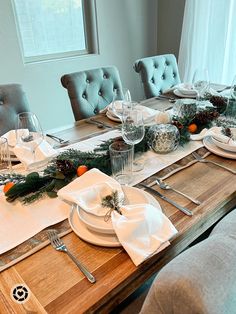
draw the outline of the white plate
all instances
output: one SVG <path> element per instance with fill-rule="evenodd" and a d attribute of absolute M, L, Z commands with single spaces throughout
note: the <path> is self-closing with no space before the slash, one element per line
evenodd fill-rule
<path fill-rule="evenodd" d="M 222 149 L 227 151 L 236 153 L 236 145 L 232 145 L 225 143 L 223 143 L 219 141 L 213 137 L 212 136 L 212 140 L 215 145 Z"/>
<path fill-rule="evenodd" d="M 196 95 L 189 95 L 181 93 L 178 89 L 175 89 L 173 92 L 176 96 L 184 98 L 196 98 Z"/>
<path fill-rule="evenodd" d="M 228 158 L 231 159 L 236 159 L 236 153 L 230 152 L 227 151 L 220 148 L 214 144 L 211 136 L 208 136 L 203 139 L 203 143 L 206 148 L 213 153 L 222 157 Z"/>
<path fill-rule="evenodd" d="M 108 111 L 110 110 L 107 110 L 106 115 L 110 120 L 117 122 L 121 122 L 120 118 L 115 116 Z"/>
<path fill-rule="evenodd" d="M 87 228 L 85 224 L 82 222 L 77 214 L 76 207 L 73 207 L 70 213 L 69 219 L 69 223 L 73 231 L 83 240 L 89 243 L 100 246 L 107 247 L 120 247 L 121 245 L 118 239 L 115 235 L 96 233 Z"/>
<path fill-rule="evenodd" d="M 99 246 L 110 247 L 117 247 L 121 246 L 120 241 L 119 243 L 118 239 L 115 234 L 110 234 L 98 233 L 91 230 L 81 221 L 77 213 L 76 206 L 73 206 L 69 217 L 69 222 L 72 229 L 81 239 L 89 243 L 94 244 Z M 127 191 L 129 188 L 129 194 L 130 192 L 133 196 L 134 195 L 134 193 L 136 198 L 138 194 L 142 193 L 146 196 L 147 202 L 156 207 L 161 209 L 159 204 L 155 198 L 153 196 L 146 192 L 136 188 L 132 187 L 126 187 Z M 133 200 L 131 204 L 134 204 Z"/>
<path fill-rule="evenodd" d="M 109 234 L 114 234 L 115 232 L 112 225 L 111 218 L 107 221 L 105 221 L 103 216 L 96 216 L 92 214 L 85 211 L 78 206 L 77 205 L 77 209 L 78 215 L 81 221 L 91 230 L 97 232 Z M 125 202 L 127 205 L 132 204 L 151 204 L 159 208 L 157 205 L 157 201 L 150 195 L 146 192 L 136 188 L 132 187 L 124 186 L 123 191 L 125 195 Z"/>

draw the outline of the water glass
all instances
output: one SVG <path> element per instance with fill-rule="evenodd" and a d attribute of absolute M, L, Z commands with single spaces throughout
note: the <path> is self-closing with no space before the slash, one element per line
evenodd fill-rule
<path fill-rule="evenodd" d="M 123 102 L 126 104 L 130 103 L 131 101 L 131 94 L 129 90 L 130 89 L 124 88 L 120 89 L 115 89 L 114 91 L 112 105 L 112 110 L 115 115 L 122 120 L 123 112 Z M 121 100 L 123 101 L 122 103 L 120 102 Z"/>
<path fill-rule="evenodd" d="M 0 171 L 1 173 L 8 172 L 6 173 L 11 173 L 12 169 L 12 165 L 11 164 L 9 148 L 7 139 L 0 137 Z"/>
<path fill-rule="evenodd" d="M 112 174 L 113 178 L 117 180 L 121 185 L 127 185 L 131 183 L 132 178 L 131 174 L 132 170 L 132 146 L 122 141 L 116 141 L 110 145 L 109 148 L 110 157 L 111 163 Z"/>
<path fill-rule="evenodd" d="M 193 80 L 192 79 L 193 86 L 197 93 L 197 98 L 196 96 L 197 101 L 199 101 L 201 97 L 207 90 L 209 86 L 209 79 L 208 70 L 205 68 L 197 68 L 194 73 Z"/>

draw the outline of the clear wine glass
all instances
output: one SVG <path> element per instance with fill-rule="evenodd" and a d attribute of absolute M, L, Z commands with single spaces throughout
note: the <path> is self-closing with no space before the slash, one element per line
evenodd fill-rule
<path fill-rule="evenodd" d="M 112 103 L 112 110 L 115 115 L 122 120 L 123 110 L 123 103 L 125 103 L 127 104 L 131 102 L 132 101 L 131 96 L 129 89 L 125 88 L 121 88 L 123 89 L 115 89 L 114 91 Z"/>
<path fill-rule="evenodd" d="M 194 73 L 192 82 L 193 84 L 193 86 L 196 91 L 197 95 L 196 100 L 199 101 L 201 97 L 207 90 L 209 86 L 209 79 L 208 70 L 205 68 L 197 68 Z"/>
<path fill-rule="evenodd" d="M 27 148 L 31 153 L 32 155 L 32 165 L 35 161 L 35 153 L 38 146 L 40 145 L 44 138 L 42 128 L 39 121 L 37 117 L 34 113 L 30 112 L 29 112 L 18 113 L 17 118 L 16 131 L 17 145 L 20 146 Z"/>
<path fill-rule="evenodd" d="M 142 111 L 136 109 L 132 109 L 130 110 L 126 110 L 123 115 L 122 128 L 122 136 L 124 140 L 127 144 L 132 145 L 132 171 L 139 171 L 144 168 L 142 164 L 140 168 L 140 166 L 138 163 L 134 164 L 134 145 L 140 143 L 144 137 L 145 131 L 145 130 Z"/>
<path fill-rule="evenodd" d="M 229 96 L 227 100 L 227 104 L 225 112 L 223 114 L 225 118 L 226 126 L 229 127 L 236 127 L 236 76 L 234 76 L 231 86 L 230 92 Z"/>

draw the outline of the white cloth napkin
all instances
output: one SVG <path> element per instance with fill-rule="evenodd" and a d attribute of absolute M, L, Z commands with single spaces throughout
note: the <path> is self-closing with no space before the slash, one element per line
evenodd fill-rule
<path fill-rule="evenodd" d="M 204 129 L 198 134 L 192 134 L 190 137 L 191 140 L 195 140 L 199 141 L 208 136 L 211 136 L 217 140 L 223 143 L 231 145 L 236 147 L 236 142 L 232 139 L 222 134 L 221 131 L 222 130 L 221 127 L 213 127 L 209 129 Z"/>
<path fill-rule="evenodd" d="M 14 153 L 20 161 L 24 164 L 26 168 L 28 168 L 39 165 L 43 162 L 48 162 L 52 157 L 56 156 L 57 152 L 46 140 L 43 140 L 35 149 L 35 153 L 30 147 L 22 146 L 18 144 L 12 149 Z"/>
<path fill-rule="evenodd" d="M 61 198 L 73 203 L 76 203 L 86 211 L 95 215 L 99 216 L 103 216 L 107 213 L 108 209 L 101 206 L 101 202 L 102 198 L 112 193 L 112 191 L 118 191 L 118 194 L 121 200 L 124 198 L 124 194 L 120 185 L 117 181 L 98 170 L 94 168 L 87 172 L 70 183 L 58 191 L 58 196 Z"/>
<path fill-rule="evenodd" d="M 37 147 L 37 140 L 30 142 L 30 146 L 25 146 L 18 144 L 17 145 L 16 132 L 15 130 L 10 130 L 10 131 L 3 135 L 1 136 L 8 140 L 8 144 L 11 152 L 13 152 L 19 160 L 19 161 L 23 163 L 26 168 L 29 168 L 33 166 L 37 166 L 37 164 L 41 164 L 44 160 L 45 163 L 57 154 L 57 151 L 54 149 L 52 147 L 46 140 L 42 140 Z M 23 134 L 28 131 L 25 129 L 21 129 L 23 130 L 18 130 L 18 132 Z"/>
<path fill-rule="evenodd" d="M 148 204 L 142 204 L 138 205 L 132 205 L 121 207 L 122 215 L 115 211 L 112 212 L 112 223 L 117 236 L 120 242 L 136 266 L 140 264 L 145 260 L 158 252 L 165 247 L 169 245 L 168 241 L 177 233 L 176 229 L 167 217 L 158 209 L 152 205 Z"/>
<path fill-rule="evenodd" d="M 154 109 L 149 108 L 145 106 L 139 105 L 135 106 L 135 108 L 141 111 L 143 115 L 143 119 L 145 123 L 149 122 L 154 119 L 156 115 L 159 111 L 158 111 Z M 122 106 L 122 102 L 124 101 L 116 101 L 116 110 L 121 113 L 123 109 Z M 111 115 L 115 116 L 115 115 L 112 108 L 112 104 L 109 104 L 107 107 L 107 109 Z"/>
<path fill-rule="evenodd" d="M 143 261 L 168 245 L 169 245 L 169 241 L 177 232 L 177 231 L 168 218 L 161 212 L 160 208 L 157 208 L 149 204 L 141 204 L 137 205 L 133 205 L 121 206 L 122 215 L 113 211 L 111 216 L 113 227 L 120 242 L 129 255 L 136 266 L 143 262 Z M 58 196 L 63 199 L 77 204 L 86 211 L 95 215 L 103 216 L 107 213 L 108 209 L 101 206 L 102 197 L 112 194 L 110 193 L 116 190 L 122 199 L 124 196 L 120 184 L 112 178 L 104 174 L 97 169 L 92 169 L 63 188 L 58 191 Z"/>

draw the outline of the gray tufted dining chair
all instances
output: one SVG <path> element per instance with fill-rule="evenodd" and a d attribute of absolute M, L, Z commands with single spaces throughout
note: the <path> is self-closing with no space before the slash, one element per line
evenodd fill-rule
<path fill-rule="evenodd" d="M 140 59 L 135 62 L 134 67 L 135 71 L 140 74 L 141 80 L 142 81 L 146 98 L 149 98 L 157 96 L 167 89 L 175 85 L 180 83 L 180 79 L 179 75 L 178 68 L 175 56 L 172 54 L 166 54 L 164 55 L 154 56 Z"/>
<path fill-rule="evenodd" d="M 78 72 L 62 75 L 61 80 L 62 86 L 67 89 L 71 104 L 75 120 L 78 120 L 90 117 L 97 114 L 102 109 L 112 102 L 115 89 L 118 93 L 122 100 L 122 86 L 120 78 L 119 73 L 116 67 L 110 66 Z"/>
<path fill-rule="evenodd" d="M 29 107 L 27 99 L 25 94 L 20 84 L 9 84 L 5 85 L 0 85 L 0 136 L 4 134 L 10 130 L 15 129 L 16 118 L 18 113 L 22 112 L 29 111 Z"/>

